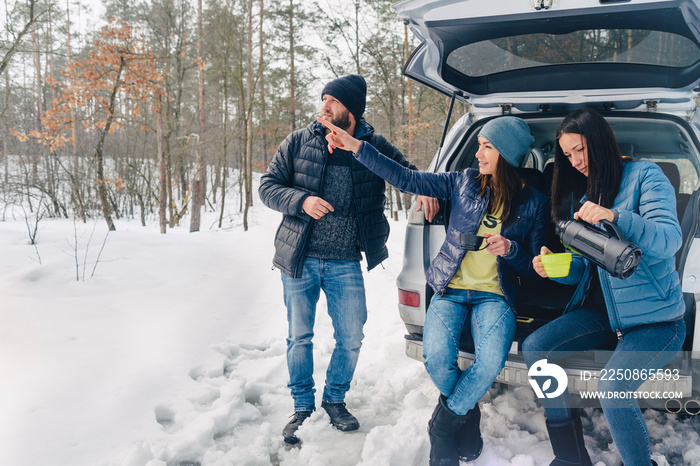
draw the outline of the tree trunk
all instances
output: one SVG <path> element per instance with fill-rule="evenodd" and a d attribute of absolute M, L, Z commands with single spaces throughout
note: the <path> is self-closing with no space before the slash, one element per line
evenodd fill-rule
<path fill-rule="evenodd" d="M 160 93 L 157 97 L 157 119 L 156 123 L 157 143 L 159 171 L 159 199 L 158 197 L 160 233 L 165 234 L 167 230 L 167 204 L 168 198 L 167 181 L 167 162 L 165 149 L 164 130 L 162 99 Z"/>
<path fill-rule="evenodd" d="M 42 82 L 42 75 L 39 45 L 36 31 L 35 28 L 32 32 L 33 55 L 34 59 L 35 75 L 36 104 L 37 106 L 36 125 L 36 129 L 40 131 L 42 130 L 41 117 L 44 112 Z"/>
<path fill-rule="evenodd" d="M 385 184 L 388 193 L 389 209 L 392 216 L 394 215 L 393 188 L 387 181 Z"/>
<path fill-rule="evenodd" d="M 33 57 L 34 61 L 35 73 L 36 110 L 37 112 L 35 120 L 36 130 L 42 131 L 41 117 L 44 112 L 42 85 L 42 73 L 39 46 L 36 29 L 35 27 L 32 31 Z M 32 166 L 32 180 L 34 184 L 38 183 L 38 150 L 34 149 L 31 154 Z"/>
<path fill-rule="evenodd" d="M 295 52 L 294 29 L 294 1 L 290 0 L 289 7 L 289 42 L 290 64 L 289 76 L 290 90 L 289 112 L 290 116 L 290 129 L 292 132 L 296 130 L 296 98 L 295 94 L 296 88 L 295 63 Z"/>
<path fill-rule="evenodd" d="M 197 55 L 199 63 L 198 70 L 198 102 L 199 124 L 199 141 L 196 160 L 196 170 L 193 189 L 193 197 L 190 227 L 190 232 L 195 232 L 200 230 L 201 216 L 201 210 L 204 204 L 206 188 L 206 178 L 207 168 L 205 158 L 206 151 L 205 144 L 204 133 L 206 125 L 204 72 L 203 41 L 202 8 L 202 0 L 198 0 L 198 24 Z"/>
<path fill-rule="evenodd" d="M 247 108 L 245 162 L 244 179 L 245 201 L 243 221 L 244 232 L 248 230 L 248 214 L 249 208 L 252 204 L 252 158 L 253 124 L 252 114 L 253 106 L 253 68 L 252 63 L 253 55 L 252 51 L 253 31 L 253 22 L 252 18 L 253 10 L 253 0 L 248 0 L 248 26 L 247 49 L 247 57 L 246 102 Z"/>
<path fill-rule="evenodd" d="M 78 156 L 78 137 L 75 105 L 71 102 L 70 108 L 72 149 L 70 169 L 72 174 L 71 178 L 73 203 L 75 212 L 78 214 L 85 224 L 87 220 L 87 214 L 82 197 L 80 186 L 80 164 Z M 66 39 L 67 61 L 69 67 L 72 63 L 71 34 L 70 23 L 70 6 L 68 0 L 66 2 Z"/>
<path fill-rule="evenodd" d="M 54 50 L 53 37 L 53 19 L 52 17 L 53 5 L 49 4 L 48 9 L 49 19 L 46 26 L 48 27 L 46 35 L 47 41 L 47 50 L 49 51 L 46 64 L 47 68 L 47 73 L 51 81 L 55 79 L 54 55 L 53 50 Z M 55 96 L 54 94 L 54 86 L 49 86 L 47 90 L 49 95 L 47 100 L 50 105 L 53 101 Z"/>
<path fill-rule="evenodd" d="M 224 67 L 224 71 L 222 75 L 223 92 L 224 96 L 223 101 L 223 137 L 222 158 L 221 162 L 222 170 L 221 197 L 221 203 L 218 227 L 222 228 L 225 206 L 228 168 L 227 163 L 228 153 L 227 155 L 228 145 L 228 128 L 229 106 L 228 81 L 229 75 L 226 67 Z"/>
<path fill-rule="evenodd" d="M 34 7 L 35 9 L 36 0 L 29 0 L 29 18 L 23 29 L 17 35 L 11 43 L 8 50 L 0 63 L 0 75 L 2 75 L 6 69 L 12 57 L 18 48 L 23 36 L 27 34 L 34 24 L 35 20 Z"/>
<path fill-rule="evenodd" d="M 98 196 L 100 200 L 104 217 L 110 231 L 116 230 L 111 214 L 111 207 L 107 195 L 107 190 L 105 185 L 103 149 L 106 136 L 110 129 L 114 118 L 114 111 L 116 102 L 116 98 L 120 83 L 121 75 L 125 65 L 125 61 L 123 57 L 120 58 L 120 66 L 117 73 L 112 91 L 110 95 L 108 114 L 105 126 L 100 133 L 100 137 L 95 148 L 95 152 L 97 172 L 97 186 Z"/>
<path fill-rule="evenodd" d="M 259 66 L 260 72 L 259 76 L 260 102 L 260 124 L 262 128 L 262 155 L 261 159 L 263 167 L 266 167 L 268 162 L 267 133 L 267 116 L 265 96 L 265 84 L 264 61 L 264 38 L 264 30 L 263 26 L 264 20 L 264 0 L 260 0 L 259 9 L 260 7 L 259 18 L 259 37 L 260 43 Z"/>
<path fill-rule="evenodd" d="M 357 74 L 361 75 L 362 74 L 360 62 L 360 49 L 359 24 L 360 0 L 354 0 L 355 14 L 355 57 Z"/>
<path fill-rule="evenodd" d="M 190 232 L 195 232 L 199 231 L 201 220 L 202 201 L 204 197 L 202 192 L 203 190 L 203 184 L 201 178 L 201 171 L 202 157 L 198 148 L 200 144 L 199 139 L 193 143 L 195 154 L 195 175 L 191 185 L 192 195 L 192 209 L 190 221 Z"/>

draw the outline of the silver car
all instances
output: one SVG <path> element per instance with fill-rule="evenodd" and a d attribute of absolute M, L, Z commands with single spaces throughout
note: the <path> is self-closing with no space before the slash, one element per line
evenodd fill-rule
<path fill-rule="evenodd" d="M 467 105 L 468 111 L 457 120 L 444 139 L 427 171 L 440 172 L 476 167 L 477 132 L 488 119 L 508 113 L 526 119 L 536 140 L 521 173 L 536 187 L 548 195 L 556 129 L 563 117 L 577 107 L 588 106 L 600 112 L 612 126 L 624 157 L 634 160 L 652 160 L 660 166 L 676 189 L 677 209 L 684 240 L 676 261 L 685 294 L 687 335 L 683 350 L 672 363 L 679 370 L 677 378 L 660 381 L 647 380 L 641 389 L 662 389 L 680 394 L 671 400 L 641 400 L 646 406 L 697 415 L 700 411 L 700 321 L 695 318 L 700 296 L 700 235 L 697 230 L 700 206 L 700 2 L 689 0 L 622 1 L 610 0 L 404 0 L 393 8 L 421 42 L 403 68 L 406 76 Z M 406 326 L 406 355 L 422 361 L 422 332 L 426 310 L 433 294 L 424 275 L 445 237 L 449 206 L 442 202 L 440 213 L 432 223 L 426 222 L 422 213 L 412 208 L 406 233 L 404 266 L 397 280 L 400 314 Z M 496 382 L 509 385 L 529 385 L 526 366 L 519 350 L 525 336 L 560 314 L 573 291 L 564 285 L 523 282 L 516 338 L 506 365 Z M 581 377 L 584 371 L 599 375 L 605 361 L 600 352 L 589 352 L 570 359 L 565 367 L 572 396 L 583 390 L 595 390 L 596 378 Z M 466 335 L 461 341 L 460 366 L 465 369 L 473 361 L 473 344 Z M 549 248 L 562 247 L 553 231 Z M 450 105 L 447 126 L 454 106 Z"/>

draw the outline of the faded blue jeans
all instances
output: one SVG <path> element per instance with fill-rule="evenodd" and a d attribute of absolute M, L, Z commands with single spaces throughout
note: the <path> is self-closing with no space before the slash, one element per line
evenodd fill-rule
<path fill-rule="evenodd" d="M 353 377 L 364 335 L 362 330 L 367 318 L 366 299 L 361 267 L 359 261 L 329 260 L 306 258 L 304 264 L 301 278 L 294 279 L 281 272 L 289 330 L 287 341 L 287 362 L 290 379 L 289 386 L 294 402 L 294 411 L 314 411 L 315 405 L 313 372 L 314 372 L 312 339 L 316 312 L 316 306 L 322 289 L 326 297 L 328 310 L 334 330 L 335 345 L 327 371 L 323 397 L 323 401 L 330 403 L 338 403 L 343 402 Z"/>
<path fill-rule="evenodd" d="M 501 295 L 487 292 L 447 288 L 443 294 L 434 296 L 427 311 L 424 329 L 423 341 L 425 365 L 430 376 L 442 395 L 446 397 L 448 408 L 458 415 L 464 415 L 473 408 L 488 390 L 503 368 L 515 334 L 516 324 L 515 314 Z M 475 348 L 474 363 L 462 372 L 458 366 L 458 356 L 460 336 L 465 325 L 469 325 Z"/>
<path fill-rule="evenodd" d="M 642 370 L 650 371 L 660 369 L 670 362 L 683 345 L 686 331 L 684 320 L 642 325 L 625 330 L 622 341 L 618 341 L 615 334 L 611 329 L 607 313 L 603 310 L 581 308 L 569 312 L 533 332 L 523 343 L 523 352 L 528 368 L 542 358 L 551 362 L 581 351 L 594 349 L 616 343 L 615 350 L 605 366 L 606 373 L 616 369 Z M 611 435 L 625 465 L 651 465 L 651 454 L 648 430 L 637 401 L 631 398 L 600 399 L 603 411 L 609 424 Z M 540 399 L 545 409 L 549 422 L 559 424 L 572 419 L 569 391 L 565 391 L 562 396 Z M 615 393 L 634 392 L 644 381 L 623 377 L 617 380 L 599 380 L 597 391 Z"/>

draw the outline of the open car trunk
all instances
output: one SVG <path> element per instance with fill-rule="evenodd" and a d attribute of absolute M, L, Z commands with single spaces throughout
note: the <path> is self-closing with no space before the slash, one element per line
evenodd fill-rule
<path fill-rule="evenodd" d="M 673 116 L 634 112 L 604 113 L 614 131 L 624 158 L 629 161 L 648 160 L 657 163 L 669 179 L 676 192 L 676 208 L 683 235 L 683 246 L 676 255 L 676 263 L 681 277 L 683 278 L 691 245 L 698 233 L 697 228 L 700 211 L 700 190 L 697 185 L 700 175 L 699 151 L 700 144 L 687 121 Z M 572 286 L 561 285 L 550 280 L 534 280 L 521 277 L 522 283 L 515 341 L 505 368 L 499 379 L 508 378 L 507 384 L 528 385 L 527 369 L 520 352 L 523 340 L 538 328 L 561 315 L 574 290 Z M 521 169 L 521 173 L 530 185 L 549 195 L 555 130 L 564 115 L 521 115 L 528 123 L 536 140 L 526 167 Z M 682 351 L 674 363 L 683 369 L 681 378 L 673 386 L 688 396 L 692 394 L 691 353 L 696 323 L 696 303 L 694 293 L 685 293 L 687 337 Z M 476 136 L 483 120 L 471 127 L 459 143 L 436 169 L 440 171 L 462 170 L 468 167 L 476 167 L 475 155 L 477 148 Z M 569 369 L 598 371 L 604 367 L 606 359 L 597 352 L 585 352 L 580 356 L 566 362 Z M 442 230 L 443 238 L 450 205 L 442 204 L 443 215 L 429 227 L 433 238 L 426 242 L 432 246 L 428 256 L 435 257 L 442 242 L 436 230 Z M 422 327 L 408 323 L 407 352 L 417 359 L 422 359 Z M 468 329 L 462 335 L 461 344 L 463 369 L 473 360 L 474 347 Z M 547 246 L 554 251 L 564 251 L 552 228 Z M 433 292 L 426 286 L 426 310 Z M 646 405 L 663 410 L 664 405 L 655 405 L 653 399 Z"/>

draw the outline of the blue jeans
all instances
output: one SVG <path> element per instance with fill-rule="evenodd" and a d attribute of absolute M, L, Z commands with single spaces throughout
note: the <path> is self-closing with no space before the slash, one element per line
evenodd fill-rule
<path fill-rule="evenodd" d="M 431 378 L 443 396 L 447 398 L 447 407 L 458 415 L 463 415 L 473 408 L 488 390 L 503 368 L 515 334 L 516 320 L 514 313 L 502 296 L 487 292 L 447 288 L 443 295 L 437 295 L 432 299 L 426 315 L 423 339 L 425 366 Z M 458 368 L 458 356 L 460 336 L 465 325 L 469 325 L 475 348 L 474 363 L 464 371 Z"/>
<path fill-rule="evenodd" d="M 628 329 L 623 333 L 623 338 L 620 342 L 610 327 L 608 316 L 604 310 L 581 308 L 567 313 L 533 332 L 523 343 L 523 351 L 528 368 L 541 359 L 555 361 L 576 352 L 598 348 L 602 346 L 616 344 L 615 349 L 605 367 L 606 371 L 621 369 L 650 371 L 660 369 L 668 363 L 681 348 L 685 337 L 685 324 L 683 320 L 642 325 Z M 634 465 L 652 464 L 648 430 L 637 401 L 632 398 L 618 399 L 600 399 L 601 405 L 609 425 L 612 438 L 625 465 Z M 569 394 L 566 390 L 562 396 L 540 399 L 545 409 L 549 422 L 558 424 L 572 419 Z M 598 392 L 634 392 L 644 380 L 626 380 L 599 380 Z"/>
<path fill-rule="evenodd" d="M 327 260 L 307 258 L 304 264 L 301 278 L 294 279 L 281 272 L 289 330 L 287 341 L 287 362 L 290 378 L 289 386 L 293 398 L 295 411 L 313 411 L 315 407 L 313 371 L 313 331 L 317 303 L 322 289 L 326 297 L 328 310 L 334 330 L 335 345 L 327 371 L 323 401 L 330 403 L 342 403 L 350 386 L 356 366 L 362 341 L 364 336 L 362 330 L 367 318 L 367 314 L 364 284 L 359 261 Z"/>

